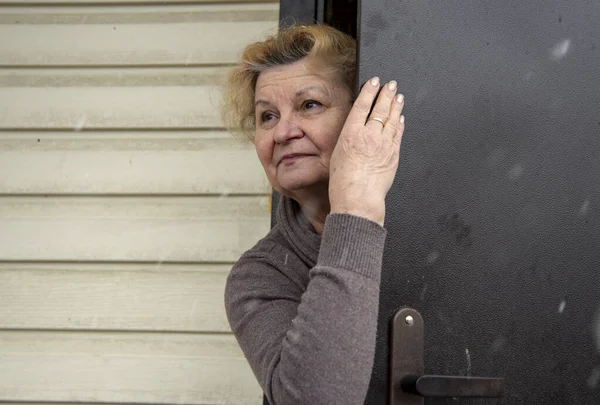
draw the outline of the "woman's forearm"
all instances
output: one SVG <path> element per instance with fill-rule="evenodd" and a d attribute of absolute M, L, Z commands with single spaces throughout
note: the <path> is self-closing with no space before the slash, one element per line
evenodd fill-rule
<path fill-rule="evenodd" d="M 283 279 L 279 280 L 276 272 L 267 282 L 258 283 L 259 288 L 230 302 L 227 307 L 230 322 L 243 350 L 272 405 L 334 404 L 359 405 L 364 402 L 372 369 L 375 346 L 381 265 L 386 230 L 374 222 L 353 215 L 335 214 L 328 217 L 324 229 L 318 262 L 310 272 L 310 280 L 306 291 L 298 297 L 300 302 L 293 302 L 293 288 L 284 287 Z M 229 289 L 237 283 L 244 283 L 248 289 L 248 272 L 239 272 L 246 275 L 246 281 L 241 280 L 229 282 Z M 252 308 L 252 313 L 244 313 L 232 306 Z M 252 301 L 257 305 L 248 305 Z"/>

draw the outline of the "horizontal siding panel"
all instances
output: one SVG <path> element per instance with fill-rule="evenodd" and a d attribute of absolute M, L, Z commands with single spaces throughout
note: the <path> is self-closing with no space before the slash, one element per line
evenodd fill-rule
<path fill-rule="evenodd" d="M 38 128 L 77 131 L 88 129 L 120 128 L 131 129 L 213 128 L 222 127 L 219 112 L 221 97 L 221 85 L 228 70 L 224 68 L 143 68 L 121 69 L 96 68 L 84 69 L 0 69 L 0 129 L 25 129 Z"/>
<path fill-rule="evenodd" d="M 103 66 L 126 65 L 184 65 L 223 64 L 234 63 L 240 52 L 249 42 L 263 38 L 277 29 L 278 3 L 264 4 L 235 4 L 162 7 L 158 6 L 100 7 L 39 7 L 33 8 L 3 7 L 0 17 L 0 66 L 61 66 L 82 65 Z"/>
<path fill-rule="evenodd" d="M 76 67 L 68 68 L 46 67 L 42 69 L 32 68 L 0 68 L 0 87 L 36 87 L 40 88 L 57 87 L 157 87 L 182 86 L 213 86 L 221 84 L 232 67 L 210 67 L 206 66 L 200 67 L 191 66 L 167 67 L 153 67 Z"/>
<path fill-rule="evenodd" d="M 0 329 L 116 330 L 190 331 L 195 332 L 230 332 L 223 303 L 225 281 L 231 265 L 196 264 L 194 272 L 176 265 L 160 264 L 143 264 L 126 266 L 105 264 L 73 264 L 69 266 L 57 264 L 41 266 L 6 263 L 0 266 Z"/>
<path fill-rule="evenodd" d="M 278 3 L 280 0 L 1 0 L 0 4 L 13 5 L 31 4 L 50 5 L 62 5 L 95 4 L 109 4 L 113 5 L 126 4 L 158 4 L 163 5 L 171 3 L 180 4 L 191 4 L 214 3 Z"/>
<path fill-rule="evenodd" d="M 50 197 L 46 198 L 10 197 L 0 198 L 0 260 L 9 261 L 116 261 L 189 262 L 205 261 L 218 262 L 233 262 L 269 231 L 270 197 L 171 197 L 167 198 L 151 197 L 138 198 L 130 197 Z"/>
<path fill-rule="evenodd" d="M 216 131 L 168 132 L 72 132 L 0 132 L 0 194 L 207 194 L 269 194 L 270 187 L 252 144 L 240 140 L 225 132 Z"/>
<path fill-rule="evenodd" d="M 159 5 L 150 3 L 146 4 L 123 2 L 119 4 L 102 3 L 54 4 L 37 3 L 35 7 L 10 5 L 0 1 L 0 6 L 4 12 L 0 15 L 0 24 L 5 25 L 17 24 L 22 25 L 44 25 L 83 24 L 87 25 L 102 24 L 124 24 L 171 23 L 226 22 L 226 23 L 254 21 L 254 22 L 277 20 L 278 5 L 255 2 L 250 2 L 234 4 L 213 2 L 191 3 L 164 3 Z"/>
<path fill-rule="evenodd" d="M 204 335 L 200 334 L 79 333 L 2 331 L 0 338 L 0 401 L 109 402 L 171 404 L 232 404 L 257 405 L 261 403 L 261 392 L 233 336 L 229 334 Z"/>
<path fill-rule="evenodd" d="M 7 87 L 0 88 L 0 129 L 30 129 L 35 128 L 80 130 L 85 128 L 90 129 L 116 128 L 135 129 L 155 128 L 159 129 L 182 128 L 214 128 L 222 126 L 218 113 L 218 90 L 213 86 L 140 87 L 62 87 L 31 88 Z"/>

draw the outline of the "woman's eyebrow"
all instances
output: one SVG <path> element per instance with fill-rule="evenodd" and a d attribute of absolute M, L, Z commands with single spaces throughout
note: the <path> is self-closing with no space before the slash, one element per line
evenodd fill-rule
<path fill-rule="evenodd" d="M 329 92 L 321 86 L 317 86 L 313 85 L 314 86 L 308 86 L 300 89 L 295 93 L 296 98 L 300 98 L 308 93 L 312 91 L 315 91 L 322 94 L 324 96 L 329 97 Z"/>
<path fill-rule="evenodd" d="M 269 102 L 265 100 L 259 99 L 260 100 L 256 100 L 255 104 L 255 108 L 256 107 L 260 105 L 265 106 L 269 106 L 270 104 Z"/>
<path fill-rule="evenodd" d="M 322 86 L 313 85 L 311 86 L 307 86 L 296 91 L 295 98 L 301 98 L 307 94 L 314 91 L 326 97 L 330 97 L 330 93 Z M 262 106 L 268 107 L 272 104 L 264 99 L 260 99 L 255 101 L 255 107 Z"/>

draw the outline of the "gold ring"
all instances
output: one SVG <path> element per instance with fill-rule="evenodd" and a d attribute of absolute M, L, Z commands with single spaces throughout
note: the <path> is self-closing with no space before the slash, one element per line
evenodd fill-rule
<path fill-rule="evenodd" d="M 373 120 L 379 122 L 384 126 L 385 126 L 385 121 L 383 119 L 376 117 L 370 117 L 367 121 L 367 122 L 371 120 Z"/>

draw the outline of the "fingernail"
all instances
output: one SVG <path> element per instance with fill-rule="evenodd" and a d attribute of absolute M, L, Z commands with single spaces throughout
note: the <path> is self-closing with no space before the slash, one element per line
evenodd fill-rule
<path fill-rule="evenodd" d="M 373 77 L 370 81 L 371 85 L 376 86 L 380 85 L 379 84 L 379 78 L 377 77 Z"/>
<path fill-rule="evenodd" d="M 400 123 L 404 123 L 405 119 L 405 118 L 402 114 L 400 118 Z"/>
<path fill-rule="evenodd" d="M 393 80 L 392 81 L 388 83 L 388 87 L 391 91 L 395 90 L 397 86 L 397 82 Z"/>
<path fill-rule="evenodd" d="M 401 94 L 399 94 L 396 98 L 397 102 L 399 103 L 403 103 L 404 99 L 404 96 Z"/>

